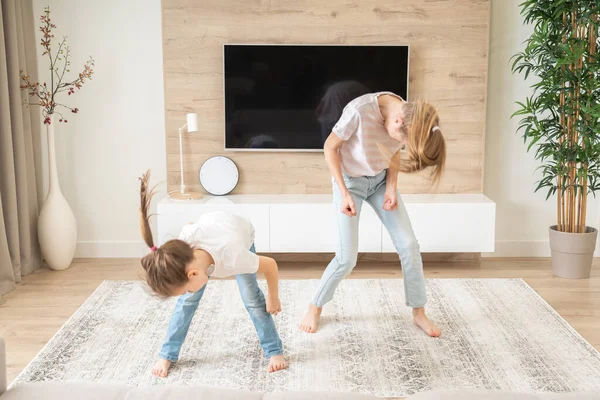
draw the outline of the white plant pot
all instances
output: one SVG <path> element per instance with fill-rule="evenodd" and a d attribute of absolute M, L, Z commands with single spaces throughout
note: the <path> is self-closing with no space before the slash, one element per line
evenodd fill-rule
<path fill-rule="evenodd" d="M 77 229 L 75 217 L 68 203 L 62 194 L 60 189 L 57 172 L 55 150 L 54 125 L 54 119 L 51 115 L 51 123 L 46 126 L 48 145 L 49 177 L 49 191 L 39 216 L 38 223 L 38 236 L 43 256 L 51 269 L 56 270 L 65 270 L 71 265 L 75 252 L 77 237 Z"/>

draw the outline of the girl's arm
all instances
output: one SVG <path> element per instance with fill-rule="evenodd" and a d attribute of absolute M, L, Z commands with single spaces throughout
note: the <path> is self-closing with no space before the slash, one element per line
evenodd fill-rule
<path fill-rule="evenodd" d="M 278 297 L 278 267 L 276 262 L 273 258 L 263 256 L 259 256 L 259 265 L 258 272 L 263 273 L 267 282 L 268 290 L 268 295 L 271 296 Z"/>
<path fill-rule="evenodd" d="M 401 153 L 399 150 L 392 158 L 389 166 L 387 170 L 386 181 L 386 190 L 391 191 L 395 193 L 397 186 L 397 184 L 399 169 Z"/>
<path fill-rule="evenodd" d="M 329 136 L 324 145 L 324 149 L 325 157 L 328 167 L 338 186 L 342 195 L 350 195 L 343 179 L 341 164 L 341 159 L 339 153 L 339 151 L 342 146 L 344 141 L 338 137 L 333 131 Z"/>
<path fill-rule="evenodd" d="M 342 198 L 341 212 L 349 216 L 356 216 L 356 211 L 354 201 L 344 181 L 341 166 L 341 160 L 339 150 L 343 146 L 344 141 L 338 137 L 333 131 L 329 136 L 324 145 L 324 150 L 325 156 L 329 169 L 339 188 Z"/>
<path fill-rule="evenodd" d="M 386 211 L 392 211 L 396 210 L 398 206 L 397 191 L 397 182 L 399 170 L 401 152 L 399 150 L 392 158 L 389 166 L 387 170 L 386 179 L 386 190 L 384 196 L 384 200 L 383 209 Z"/>
<path fill-rule="evenodd" d="M 278 275 L 278 267 L 276 261 L 269 257 L 259 256 L 259 265 L 258 272 L 263 273 L 267 282 L 268 289 L 268 293 L 266 301 L 267 312 L 275 315 L 282 310 L 278 294 L 278 284 L 279 280 Z"/>

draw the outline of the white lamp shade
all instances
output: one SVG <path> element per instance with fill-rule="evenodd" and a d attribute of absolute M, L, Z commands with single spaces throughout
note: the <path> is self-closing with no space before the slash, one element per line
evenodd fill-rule
<path fill-rule="evenodd" d="M 198 130 L 198 115 L 195 113 L 188 113 L 187 116 L 187 131 L 190 132 L 197 132 Z"/>

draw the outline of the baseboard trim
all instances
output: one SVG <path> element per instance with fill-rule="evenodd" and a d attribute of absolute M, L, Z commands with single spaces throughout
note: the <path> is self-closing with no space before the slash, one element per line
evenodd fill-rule
<path fill-rule="evenodd" d="M 508 241 L 496 241 L 495 246 L 495 251 L 490 253 L 482 253 L 482 257 L 500 257 L 504 258 L 521 257 L 551 257 L 551 252 L 548 240 L 532 241 Z M 600 245 L 597 244 L 594 257 L 600 257 Z"/>
<path fill-rule="evenodd" d="M 136 258 L 141 257 L 150 251 L 143 241 L 78 241 L 76 247 L 75 258 Z"/>

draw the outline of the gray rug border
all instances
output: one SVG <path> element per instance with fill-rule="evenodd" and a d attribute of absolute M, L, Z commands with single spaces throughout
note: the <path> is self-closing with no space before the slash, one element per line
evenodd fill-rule
<path fill-rule="evenodd" d="M 559 318 L 563 324 L 567 327 L 573 336 L 577 337 L 583 341 L 588 347 L 591 351 L 596 353 L 600 358 L 600 350 L 597 349 L 585 338 L 563 317 L 534 289 L 522 278 L 508 278 L 508 280 L 518 280 L 522 282 L 530 291 L 554 316 Z M 501 278 L 492 278 L 495 279 L 503 279 Z"/>
<path fill-rule="evenodd" d="M 65 328 L 68 324 L 72 320 L 77 316 L 88 302 L 90 302 L 94 295 L 106 286 L 111 282 L 127 282 L 127 280 L 103 280 L 86 299 L 68 319 L 63 324 L 53 336 L 46 343 L 36 354 L 33 358 L 17 376 L 13 380 L 8 386 L 8 390 L 12 388 L 15 382 L 17 382 L 22 375 L 29 371 L 34 360 L 40 356 L 46 349 Z"/>

